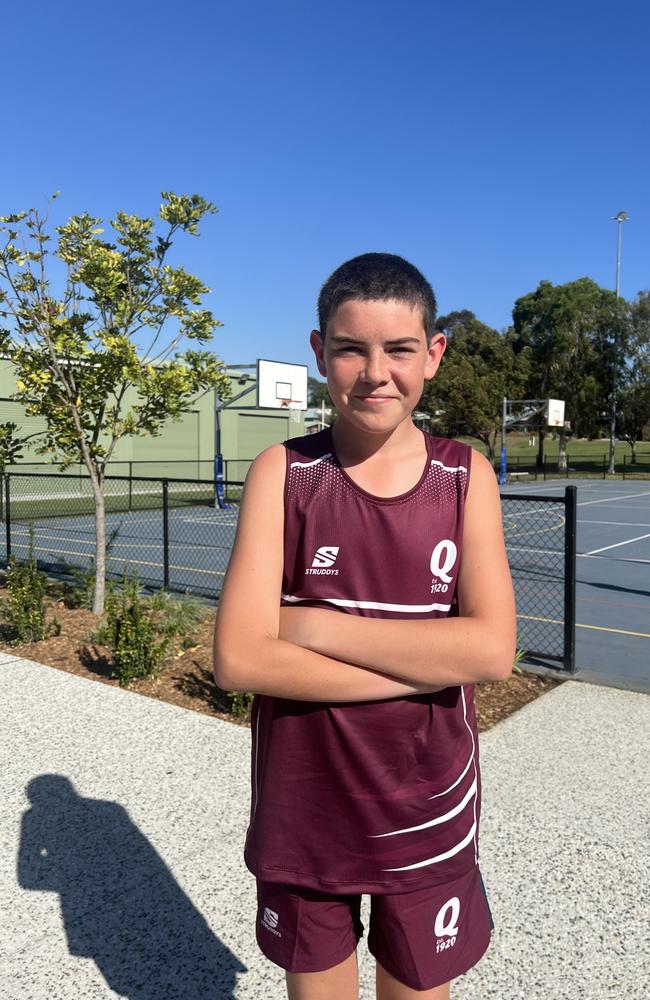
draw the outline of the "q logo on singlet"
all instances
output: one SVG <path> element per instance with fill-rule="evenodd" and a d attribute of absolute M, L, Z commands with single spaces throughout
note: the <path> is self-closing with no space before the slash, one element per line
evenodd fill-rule
<path fill-rule="evenodd" d="M 451 539 L 443 539 L 434 548 L 431 556 L 430 567 L 434 580 L 431 587 L 431 593 L 447 593 L 452 579 L 450 572 L 456 563 L 457 555 L 457 546 Z"/>

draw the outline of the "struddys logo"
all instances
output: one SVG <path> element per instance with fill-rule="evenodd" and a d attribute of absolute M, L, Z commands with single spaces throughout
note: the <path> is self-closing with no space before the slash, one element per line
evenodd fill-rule
<path fill-rule="evenodd" d="M 339 571 L 334 565 L 338 556 L 340 546 L 323 546 L 318 548 L 313 558 L 312 567 L 305 569 L 305 575 L 322 575 L 327 576 L 338 575 Z"/>
<path fill-rule="evenodd" d="M 458 925 L 460 910 L 460 902 L 458 897 L 451 897 L 439 910 L 436 916 L 434 924 L 434 930 L 436 937 L 436 953 L 439 953 L 450 948 L 453 948 L 456 942 L 459 930 Z"/>
<path fill-rule="evenodd" d="M 431 594 L 448 594 L 453 578 L 450 574 L 456 564 L 458 552 L 456 544 L 451 539 L 443 539 L 434 547 L 430 561 L 430 567 L 433 578 L 431 588 Z"/>
<path fill-rule="evenodd" d="M 269 931 L 277 937 L 282 937 L 281 933 L 278 929 L 279 917 L 278 913 L 274 911 L 269 907 L 265 907 L 263 913 L 261 922 L 265 929 Z"/>

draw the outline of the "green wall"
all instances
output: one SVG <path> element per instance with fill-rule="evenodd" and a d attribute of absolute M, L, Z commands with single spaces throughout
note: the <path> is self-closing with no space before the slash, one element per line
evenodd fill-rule
<path fill-rule="evenodd" d="M 111 461 L 111 472 L 116 475 L 169 476 L 180 478 L 212 478 L 215 452 L 215 392 L 210 390 L 198 396 L 178 421 L 167 420 L 160 435 L 130 437 L 118 442 Z M 241 396 L 238 400 L 224 402 L 219 417 L 221 432 L 221 451 L 228 464 L 227 473 L 230 479 L 242 479 L 253 458 L 271 444 L 304 434 L 304 416 L 302 412 L 289 415 L 277 410 L 262 410 L 255 407 L 255 376 L 244 372 L 231 374 L 232 397 Z M 28 416 L 22 405 L 7 398 L 16 390 L 13 364 L 6 359 L 0 359 L 0 423 L 12 421 L 19 425 L 20 436 L 43 430 L 45 425 L 41 418 Z M 36 454 L 34 442 L 28 441 L 23 449 L 22 468 L 35 463 L 34 471 L 59 471 L 47 457 Z M 69 471 L 74 472 L 79 468 L 75 464 Z"/>

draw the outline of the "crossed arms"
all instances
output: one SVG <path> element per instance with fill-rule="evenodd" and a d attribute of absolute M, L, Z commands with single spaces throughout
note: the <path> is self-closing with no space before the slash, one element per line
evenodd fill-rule
<path fill-rule="evenodd" d="M 250 470 L 243 496 L 235 544 L 224 585 L 216 623 L 214 671 L 218 685 L 228 691 L 247 691 L 305 701 L 330 702 L 376 701 L 435 691 L 447 686 L 508 678 L 515 654 L 515 615 L 511 581 L 503 540 L 498 490 L 491 466 L 480 454 L 474 452 L 466 505 L 458 585 L 459 617 L 410 621 L 373 619 L 313 608 L 280 608 L 283 550 L 285 447 L 276 445 L 259 455 Z"/>

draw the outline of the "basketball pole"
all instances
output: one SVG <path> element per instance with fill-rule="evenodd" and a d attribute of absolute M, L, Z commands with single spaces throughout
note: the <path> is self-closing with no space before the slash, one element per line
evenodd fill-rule
<path fill-rule="evenodd" d="M 501 444 L 500 470 L 499 481 L 500 486 L 506 484 L 507 480 L 507 460 L 506 437 L 507 403 L 509 401 L 504 396 L 502 407 L 502 421 Z"/>
<path fill-rule="evenodd" d="M 615 458 L 617 422 L 616 418 L 618 365 L 619 339 L 618 334 L 618 314 L 615 321 L 614 338 L 614 371 L 610 417 L 610 448 L 608 474 L 615 475 Z M 628 212 L 622 211 L 611 219 L 617 222 L 616 287 L 615 295 L 617 307 L 619 302 L 620 290 L 621 244 L 622 223 L 629 220 Z"/>

